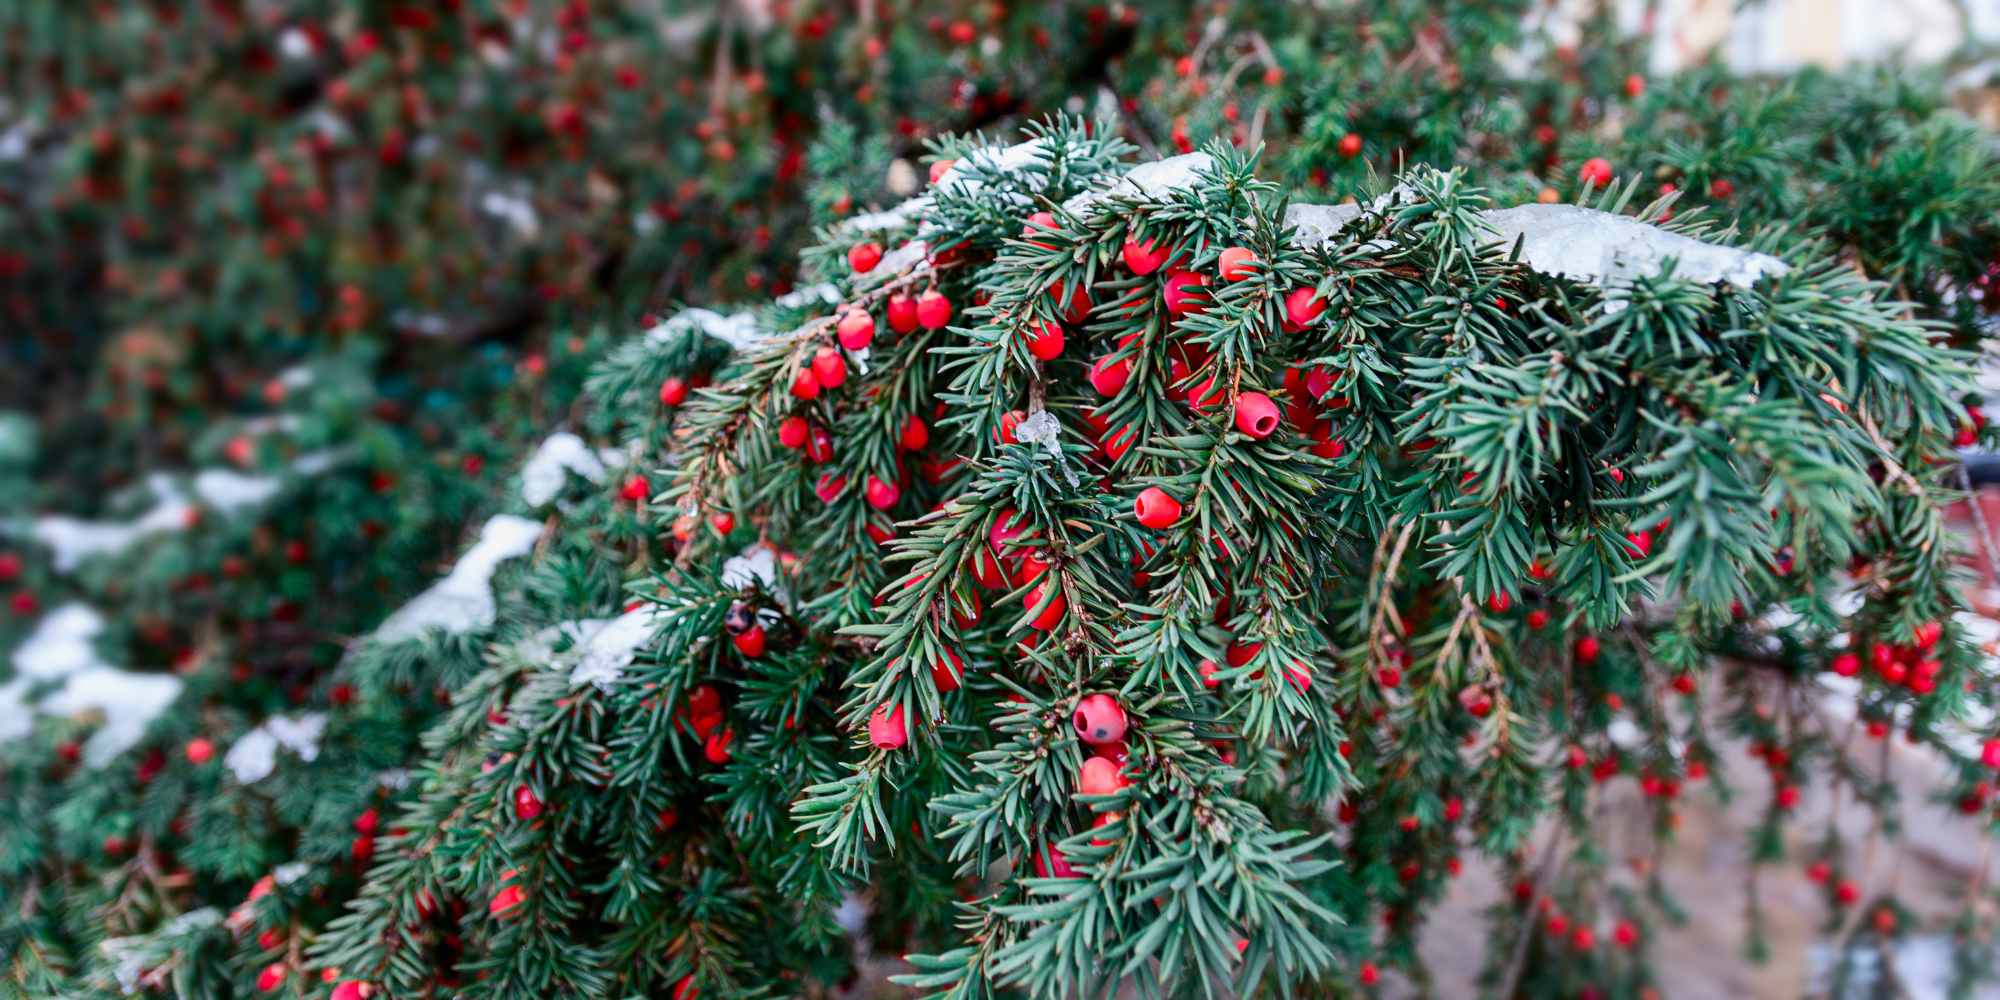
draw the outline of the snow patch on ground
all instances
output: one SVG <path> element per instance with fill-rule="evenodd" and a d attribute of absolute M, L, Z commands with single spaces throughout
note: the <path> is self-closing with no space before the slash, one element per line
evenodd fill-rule
<path fill-rule="evenodd" d="M 391 615 L 375 632 L 377 640 L 394 641 L 421 635 L 427 628 L 439 628 L 455 634 L 492 624 L 497 612 L 489 581 L 501 561 L 530 553 L 544 528 L 541 522 L 502 513 L 488 519 L 478 542 L 461 557 L 448 575 Z M 585 450 L 580 453 L 596 461 L 595 456 Z"/>
<path fill-rule="evenodd" d="M 591 451 L 577 434 L 559 432 L 546 438 L 522 469 L 522 499 L 532 507 L 539 507 L 553 499 L 562 489 L 565 479 L 565 470 L 574 471 L 593 483 L 602 483 L 606 472 L 601 457 Z"/>

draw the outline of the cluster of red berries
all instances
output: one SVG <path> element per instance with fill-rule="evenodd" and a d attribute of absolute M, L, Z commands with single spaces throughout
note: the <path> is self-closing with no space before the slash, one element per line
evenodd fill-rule
<path fill-rule="evenodd" d="M 705 757 L 712 763 L 720 764 L 732 759 L 729 747 L 734 735 L 733 730 L 724 727 L 723 702 L 715 689 L 707 685 L 701 685 L 690 691 L 678 719 L 697 739 L 703 741 Z"/>
<path fill-rule="evenodd" d="M 1868 649 L 1869 667 L 1882 682 L 1891 686 L 1904 686 L 1917 695 L 1924 695 L 1935 691 L 1943 663 L 1934 656 L 1935 648 L 1942 636 L 1942 626 L 1934 621 L 1918 626 L 1912 645 L 1877 643 Z M 1854 677 L 1861 671 L 1861 657 L 1854 652 L 1843 652 L 1832 657 L 1827 668 L 1840 677 Z"/>

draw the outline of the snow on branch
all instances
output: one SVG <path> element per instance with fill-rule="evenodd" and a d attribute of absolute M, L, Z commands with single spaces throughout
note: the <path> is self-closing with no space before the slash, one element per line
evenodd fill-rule
<path fill-rule="evenodd" d="M 477 543 L 459 558 L 450 573 L 387 618 L 373 635 L 379 641 L 394 641 L 418 636 L 431 627 L 457 634 L 494 623 L 497 610 L 489 583 L 500 562 L 531 552 L 543 529 L 543 523 L 512 515 L 500 514 L 487 519 Z"/>
<path fill-rule="evenodd" d="M 12 655 L 17 677 L 0 688 L 0 742 L 21 738 L 32 730 L 34 715 L 73 716 L 89 712 L 101 713 L 104 722 L 83 746 L 82 759 L 87 766 L 99 768 L 138 742 L 149 725 L 178 698 L 184 683 L 174 675 L 133 673 L 107 664 L 99 655 L 93 642 L 105 627 L 101 614 L 79 602 L 55 607 Z M 32 705 L 26 700 L 31 688 L 58 682 L 62 685 Z"/>
<path fill-rule="evenodd" d="M 175 486 L 171 478 L 163 473 L 154 473 L 147 481 L 156 498 L 154 507 L 138 518 L 128 522 L 105 522 L 87 521 L 63 515 L 47 515 L 36 519 L 31 537 L 52 549 L 54 568 L 61 573 L 73 572 L 87 557 L 121 551 L 142 537 L 160 532 L 181 530 L 187 527 L 193 507 Z"/>
<path fill-rule="evenodd" d="M 1532 204 L 1481 213 L 1509 249 L 1518 238 L 1522 244 L 1521 260 L 1536 271 L 1602 286 L 1618 279 L 1659 276 L 1671 261 L 1675 277 L 1707 284 L 1722 282 L 1745 289 L 1765 276 L 1782 275 L 1790 269 L 1783 261 L 1766 254 L 1709 243 L 1624 216 L 1574 205 Z M 1074 215 L 1115 199 L 1164 201 L 1172 192 L 1190 189 L 1215 163 L 1207 153 L 1196 152 L 1138 165 L 1105 189 L 1074 195 L 1063 206 Z M 1291 204 L 1285 221 L 1296 229 L 1295 242 L 1306 246 L 1330 241 L 1363 213 L 1362 205 Z"/>
<path fill-rule="evenodd" d="M 546 438 L 522 469 L 522 498 L 531 507 L 539 507 L 555 498 L 564 486 L 566 471 L 573 471 L 593 483 L 603 483 L 606 472 L 602 456 L 591 451 L 580 437 L 572 433 L 560 432 Z"/>
<path fill-rule="evenodd" d="M 1724 283 L 1747 289 L 1766 276 L 1784 275 L 1790 267 L 1771 255 L 1709 243 L 1624 216 L 1573 205 L 1557 204 L 1532 204 L 1482 213 L 1510 249 L 1517 238 L 1522 241 L 1521 261 L 1541 273 L 1599 284 L 1622 278 L 1660 276 L 1671 264 L 1673 276 L 1704 284 Z"/>

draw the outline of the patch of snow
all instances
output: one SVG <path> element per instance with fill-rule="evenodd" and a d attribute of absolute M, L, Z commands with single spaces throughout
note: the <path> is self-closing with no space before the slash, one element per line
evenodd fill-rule
<path fill-rule="evenodd" d="M 310 871 L 310 865 L 304 862 L 294 861 L 277 866 L 272 873 L 274 882 L 283 887 L 288 887 L 306 876 Z"/>
<path fill-rule="evenodd" d="M 492 516 L 483 527 L 479 541 L 458 560 L 450 573 L 391 615 L 375 632 L 376 638 L 387 642 L 417 636 L 433 626 L 455 634 L 492 624 L 497 610 L 489 584 L 499 562 L 531 552 L 543 529 L 543 523 L 512 515 L 501 514 Z"/>
<path fill-rule="evenodd" d="M 194 492 L 208 505 L 226 514 L 232 514 L 239 509 L 263 503 L 276 493 L 280 487 L 279 481 L 270 477 L 248 475 L 225 469 L 209 469 L 198 473 L 193 482 Z"/>
<path fill-rule="evenodd" d="M 275 768 L 278 743 L 276 736 L 261 726 L 243 735 L 231 747 L 224 757 L 224 764 L 233 773 L 240 784 L 249 785 L 269 775 Z"/>
<path fill-rule="evenodd" d="M 102 711 L 105 723 L 85 742 L 82 755 L 85 765 L 99 768 L 140 741 L 149 725 L 178 698 L 184 683 L 173 675 L 132 673 L 105 665 L 87 669 L 70 676 L 63 689 L 42 700 L 36 708 L 44 715 L 73 715 L 92 710 Z"/>
<path fill-rule="evenodd" d="M 523 239 L 532 240 L 539 231 L 539 219 L 533 205 L 526 198 L 511 196 L 495 190 L 484 195 L 480 203 L 481 210 L 490 215 L 503 220 Z"/>
<path fill-rule="evenodd" d="M 758 546 L 725 561 L 722 568 L 721 581 L 724 586 L 739 589 L 748 585 L 754 581 L 758 582 L 767 590 L 775 588 L 778 581 L 776 556 L 769 547 Z"/>
<path fill-rule="evenodd" d="M 854 892 L 844 893 L 840 905 L 831 913 L 837 924 L 850 935 L 860 935 L 866 926 L 869 909 L 865 901 Z"/>
<path fill-rule="evenodd" d="M 1062 208 L 1070 214 L 1080 214 L 1093 205 L 1114 198 L 1141 198 L 1163 202 L 1171 192 L 1189 190 L 1194 186 L 1200 173 L 1214 169 L 1214 158 L 1205 152 L 1192 152 L 1135 166 L 1107 188 L 1079 193 L 1064 202 Z"/>
<path fill-rule="evenodd" d="M 794 309 L 813 304 L 835 304 L 841 300 L 841 293 L 837 286 L 825 282 L 794 290 L 778 297 L 773 301 L 782 308 Z"/>
<path fill-rule="evenodd" d="M 50 681 L 59 680 L 84 670 L 105 664 L 91 643 L 104 629 L 104 620 L 96 611 L 81 603 L 73 602 L 52 609 L 37 625 L 35 630 L 15 651 L 12 658 L 15 668 L 21 675 L 35 680 Z"/>
<path fill-rule="evenodd" d="M 1523 237 L 1521 259 L 1539 272 L 1605 285 L 1615 279 L 1659 276 L 1672 258 L 1674 276 L 1705 284 L 1725 283 L 1747 289 L 1763 277 L 1788 273 L 1790 266 L 1770 255 L 1708 243 L 1623 216 L 1573 205 L 1557 204 L 1531 204 L 1482 213 L 1508 247 Z"/>
<path fill-rule="evenodd" d="M 249 785 L 266 777 L 275 769 L 276 751 L 281 747 L 292 751 L 305 761 L 310 762 L 316 759 L 327 720 L 324 713 L 310 713 L 295 720 L 280 716 L 273 716 L 238 740 L 226 755 L 224 762 L 241 784 Z"/>
<path fill-rule="evenodd" d="M 382 787 L 397 791 L 406 790 L 411 780 L 411 772 L 405 768 L 392 768 L 379 772 L 376 777 L 377 784 Z"/>
<path fill-rule="evenodd" d="M 147 534 L 185 529 L 193 506 L 179 493 L 168 475 L 156 472 L 147 481 L 157 500 L 155 506 L 136 520 L 122 523 L 85 521 L 62 515 L 49 515 L 36 519 L 31 537 L 52 549 L 56 571 L 64 573 L 71 572 L 90 556 L 120 552 Z"/>
<path fill-rule="evenodd" d="M 593 684 L 601 690 L 608 690 L 634 658 L 638 649 L 648 643 L 658 629 L 658 606 L 647 605 L 610 620 L 587 620 L 574 623 L 571 630 L 578 640 L 574 649 L 581 650 L 581 654 L 569 678 L 572 685 Z"/>
<path fill-rule="evenodd" d="M 971 196 L 984 186 L 984 181 L 971 175 L 974 166 L 987 175 L 1010 173 L 1033 167 L 1047 168 L 1048 143 L 1046 139 L 1037 138 L 1008 146 L 986 147 L 969 152 L 937 179 L 934 187 L 963 196 Z"/>
<path fill-rule="evenodd" d="M 326 472 L 341 457 L 341 449 L 318 449 L 301 455 L 292 460 L 291 469 L 302 476 L 315 476 Z"/>
<path fill-rule="evenodd" d="M 1644 740 L 1643 734 L 1631 720 L 1622 717 L 1613 720 L 1607 728 L 1606 733 L 1611 742 L 1623 749 L 1630 749 L 1640 746 Z"/>
<path fill-rule="evenodd" d="M 32 731 L 34 710 L 23 701 L 33 680 L 25 676 L 17 676 L 12 680 L 0 685 L 0 744 L 28 736 Z"/>
<path fill-rule="evenodd" d="M 565 470 L 574 471 L 593 483 L 602 483 L 606 471 L 602 461 L 575 433 L 559 432 L 546 438 L 522 470 L 522 497 L 530 507 L 539 507 L 553 499 L 561 490 L 565 480 Z"/>
<path fill-rule="evenodd" d="M 909 199 L 886 211 L 862 214 L 845 219 L 838 228 L 844 232 L 867 232 L 892 231 L 908 225 L 919 215 L 932 207 L 932 200 L 927 195 Z"/>
<path fill-rule="evenodd" d="M 906 269 L 915 274 L 930 266 L 927 259 L 928 245 L 921 240 L 909 240 L 885 254 L 874 269 L 855 282 L 856 289 L 868 287 L 900 277 Z"/>
<path fill-rule="evenodd" d="M 726 316 L 707 309 L 697 307 L 686 309 L 647 330 L 646 338 L 649 345 L 657 346 L 691 328 L 698 328 L 704 333 L 730 344 L 733 349 L 742 351 L 762 339 L 753 314 L 747 312 Z"/>
<path fill-rule="evenodd" d="M 1060 424 L 1051 412 L 1042 410 L 1022 421 L 1016 428 L 1016 439 L 1024 443 L 1047 443 L 1053 450 L 1060 433 Z"/>
<path fill-rule="evenodd" d="M 1357 203 L 1333 205 L 1293 204 L 1287 207 L 1285 225 L 1296 230 L 1293 240 L 1294 244 L 1308 246 L 1328 242 L 1336 238 L 1341 230 L 1361 216 L 1363 207 Z"/>

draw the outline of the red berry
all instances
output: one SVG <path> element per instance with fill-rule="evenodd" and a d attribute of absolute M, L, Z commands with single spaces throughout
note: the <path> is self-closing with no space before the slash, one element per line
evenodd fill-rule
<path fill-rule="evenodd" d="M 498 917 L 512 910 L 523 901 L 525 893 L 519 886 L 508 884 L 499 889 L 489 903 L 489 914 Z M 339 1000 L 341 996 L 340 988 L 336 988 L 334 995 L 335 1000 Z M 512 876 L 511 870 L 506 876 Z M 345 986 L 352 984 L 341 984 Z"/>
<path fill-rule="evenodd" d="M 1251 662 L 1261 650 L 1264 644 L 1260 642 L 1253 642 L 1247 643 L 1232 641 L 1225 651 L 1225 660 L 1230 667 L 1241 667 Z"/>
<path fill-rule="evenodd" d="M 1829 669 L 1840 677 L 1854 677 L 1860 670 L 1860 660 L 1856 654 L 1850 652 L 1836 655 L 1829 663 Z"/>
<path fill-rule="evenodd" d="M 815 464 L 831 461 L 833 454 L 833 444 L 830 433 L 824 427 L 814 426 L 809 429 L 805 445 L 806 457 Z"/>
<path fill-rule="evenodd" d="M 894 483 L 882 480 L 879 476 L 870 475 L 865 486 L 865 497 L 869 505 L 879 510 L 887 510 L 894 506 L 900 496 L 900 491 Z"/>
<path fill-rule="evenodd" d="M 331 994 L 330 1000 L 367 1000 L 376 992 L 372 983 L 347 981 L 337 984 Z M 518 903 L 523 895 L 517 888 L 512 901 Z M 504 906 L 493 911 L 497 914 Z"/>
<path fill-rule="evenodd" d="M 212 741 L 204 737 L 197 737 L 190 740 L 184 747 L 184 754 L 191 763 L 198 765 L 205 763 L 213 757 L 215 748 Z"/>
<path fill-rule="evenodd" d="M 1024 225 L 1021 234 L 1024 238 L 1045 231 L 1053 231 L 1058 228 L 1056 221 L 1051 213 L 1043 211 L 1032 214 Z M 1053 244 L 1042 243 L 1029 241 L 1031 245 L 1047 249 L 1054 249 Z"/>
<path fill-rule="evenodd" d="M 918 299 L 916 308 L 919 323 L 926 329 L 938 329 L 948 325 L 952 314 L 952 305 L 949 299 L 935 290 L 930 290 L 923 293 Z"/>
<path fill-rule="evenodd" d="M 1981 763 L 1989 769 L 2000 769 L 2000 737 L 1987 740 L 1983 745 L 1981 753 Z"/>
<path fill-rule="evenodd" d="M 664 380 L 660 388 L 659 397 L 661 404 L 669 406 L 679 406 L 687 399 L 689 388 L 685 380 L 677 376 L 673 376 Z"/>
<path fill-rule="evenodd" d="M 1639 531 L 1625 535 L 1628 547 L 1634 555 L 1640 558 L 1649 557 L 1652 541 L 1651 531 Z"/>
<path fill-rule="evenodd" d="M 913 414 L 905 419 L 898 437 L 898 444 L 901 449 L 908 451 L 922 450 L 929 442 L 929 430 L 920 417 Z"/>
<path fill-rule="evenodd" d="M 1053 321 L 1030 325 L 1025 344 L 1030 354 L 1042 360 L 1051 360 L 1061 354 L 1064 346 L 1064 336 L 1061 327 Z"/>
<path fill-rule="evenodd" d="M 1198 674 L 1202 679 L 1204 687 L 1211 690 L 1219 687 L 1221 682 L 1213 676 L 1218 673 L 1220 668 L 1213 660 L 1203 659 L 1198 663 Z"/>
<path fill-rule="evenodd" d="M 906 744 L 907 738 L 902 709 L 899 705 L 891 712 L 886 711 L 886 707 L 878 707 L 872 714 L 869 721 L 869 735 L 871 744 L 877 748 L 888 749 L 900 748 Z"/>
<path fill-rule="evenodd" d="M 1317 288 L 1298 288 L 1288 293 L 1285 299 L 1285 314 L 1284 327 L 1289 332 L 1301 331 L 1312 325 L 1326 312 L 1327 302 L 1319 297 Z"/>
<path fill-rule="evenodd" d="M 837 337 L 842 347 L 852 351 L 859 351 L 869 346 L 873 339 L 875 327 L 873 317 L 867 311 L 860 309 L 851 309 L 841 318 L 837 325 Z M 828 384 L 839 384 L 839 379 L 829 382 L 822 376 L 822 382 Z"/>
<path fill-rule="evenodd" d="M 1642 75 L 1634 73 L 1628 76 L 1624 83 L 1624 91 L 1629 98 L 1636 99 L 1644 94 L 1646 87 L 1646 81 Z"/>
<path fill-rule="evenodd" d="M 883 257 L 883 247 L 874 243 L 852 246 L 846 255 L 851 268 L 857 273 L 866 273 L 872 271 Z"/>
<path fill-rule="evenodd" d="M 1121 257 L 1128 268 L 1136 275 L 1148 275 L 1164 264 L 1170 252 L 1170 247 L 1161 246 L 1154 240 L 1137 242 L 1129 238 L 1121 246 Z"/>
<path fill-rule="evenodd" d="M 543 810 L 544 806 L 529 787 L 524 785 L 517 788 L 513 795 L 513 810 L 518 819 L 531 820 L 539 816 Z"/>
<path fill-rule="evenodd" d="M 1359 982 L 1365 986 L 1372 986 L 1377 984 L 1379 980 L 1379 971 L 1375 963 L 1371 961 L 1363 961 L 1360 965 L 1358 973 Z"/>
<path fill-rule="evenodd" d="M 1140 523 L 1148 528 L 1164 529 L 1180 518 L 1183 506 L 1174 498 L 1159 487 L 1149 487 L 1135 499 L 1135 512 Z"/>
<path fill-rule="evenodd" d="M 1119 774 L 1120 768 L 1117 763 L 1106 758 L 1093 756 L 1084 761 L 1078 775 L 1076 792 L 1087 795 L 1107 795 L 1115 793 L 1126 785 L 1127 781 Z"/>
<path fill-rule="evenodd" d="M 794 379 L 791 389 L 792 394 L 797 398 L 809 400 L 819 397 L 821 390 L 821 385 L 812 367 L 806 366 L 800 369 Z"/>
<path fill-rule="evenodd" d="M 0 553 L 0 582 L 11 581 L 19 576 L 22 565 L 20 557 L 17 553 L 11 552 Z"/>
<path fill-rule="evenodd" d="M 1836 885 L 1835 894 L 1837 901 L 1843 905 L 1851 905 L 1859 899 L 1860 895 L 1858 887 L 1851 882 L 1843 880 Z"/>
<path fill-rule="evenodd" d="M 1254 252 L 1244 247 L 1234 246 L 1222 250 L 1218 260 L 1218 272 L 1223 281 L 1236 282 L 1255 275 L 1257 259 Z"/>
<path fill-rule="evenodd" d="M 1599 640 L 1595 637 L 1586 635 L 1578 638 L 1574 646 L 1574 658 L 1578 663 L 1586 665 L 1592 664 L 1598 659 L 1601 649 Z"/>
<path fill-rule="evenodd" d="M 1362 152 L 1363 139 L 1357 133 L 1347 133 L 1339 140 L 1336 148 L 1338 155 L 1344 158 L 1352 159 Z"/>
<path fill-rule="evenodd" d="M 1237 398 L 1235 412 L 1235 424 L 1238 429 L 1251 437 L 1260 439 L 1266 437 L 1276 430 L 1281 421 L 1281 413 L 1277 405 L 1266 395 L 1256 392 L 1243 392 Z"/>
<path fill-rule="evenodd" d="M 805 418 L 794 416 L 785 418 L 779 425 L 779 441 L 783 447 L 796 450 L 804 446 L 808 441 L 809 425 Z"/>
<path fill-rule="evenodd" d="M 821 347 L 816 352 L 811 364 L 812 370 L 818 381 L 819 386 L 826 388 L 837 387 L 843 383 L 846 375 L 846 364 L 839 351 L 831 347 Z"/>
<path fill-rule="evenodd" d="M 1066 599 L 1060 592 L 1056 592 L 1046 608 L 1031 622 L 1031 627 L 1043 631 L 1049 631 L 1060 623 L 1066 610 Z M 1026 598 L 1026 606 L 1031 610 L 1040 605 L 1050 588 L 1051 581 L 1046 580 L 1030 591 Z"/>
<path fill-rule="evenodd" d="M 1611 164 L 1603 157 L 1593 157 L 1584 163 L 1579 173 L 1579 181 L 1599 189 L 1606 186 L 1612 181 L 1613 171 Z"/>
<path fill-rule="evenodd" d="M 1487 604 L 1490 611 L 1496 614 L 1502 614 L 1508 611 L 1511 606 L 1511 598 L 1505 591 L 1496 592 L 1488 599 Z"/>
<path fill-rule="evenodd" d="M 929 183 L 936 184 L 955 164 L 955 159 L 942 159 L 931 164 L 929 170 Z"/>
<path fill-rule="evenodd" d="M 732 644 L 744 656 L 750 658 L 758 658 L 764 653 L 766 646 L 766 634 L 761 625 L 754 625 L 741 633 L 732 637 Z"/>
<path fill-rule="evenodd" d="M 1181 271 L 1169 277 L 1163 295 L 1169 313 L 1177 318 L 1204 311 L 1211 301 L 1210 293 L 1205 289 L 1209 279 L 1204 275 L 1189 271 Z"/>
<path fill-rule="evenodd" d="M 1927 650 L 1936 645 L 1942 635 L 1942 626 L 1937 622 L 1927 622 L 1918 626 L 1914 633 L 1915 644 L 1918 649 Z"/>
<path fill-rule="evenodd" d="M 1831 868 L 1827 862 L 1819 861 L 1808 867 L 1806 875 L 1810 881 L 1817 883 L 1825 883 L 1831 875 Z"/>
<path fill-rule="evenodd" d="M 1672 685 L 1677 692 L 1684 695 L 1692 695 L 1696 688 L 1696 683 L 1691 674 L 1682 673 L 1673 678 Z"/>
<path fill-rule="evenodd" d="M 379 814 L 375 808 L 369 807 L 357 816 L 352 825 L 356 832 L 365 835 L 372 835 L 379 830 Z"/>
<path fill-rule="evenodd" d="M 949 659 L 935 661 L 931 664 L 930 670 L 934 685 L 940 693 L 950 692 L 959 688 L 964 671 L 963 663 L 956 653 L 946 650 L 944 655 Z"/>
<path fill-rule="evenodd" d="M 709 735 L 704 744 L 704 755 L 707 760 L 715 764 L 725 763 L 731 759 L 729 745 L 733 739 L 733 730 L 724 730 L 713 732 Z"/>
<path fill-rule="evenodd" d="M 1077 705 L 1072 721 L 1079 738 L 1086 743 L 1098 746 L 1114 743 L 1123 739 L 1128 726 L 1126 713 L 1114 698 L 1105 694 L 1095 694 L 1084 697 Z"/>
<path fill-rule="evenodd" d="M 1088 377 L 1094 389 L 1106 397 L 1116 396 L 1129 379 L 1132 365 L 1130 359 L 1121 359 L 1114 362 L 1109 354 L 1094 362 Z"/>
<path fill-rule="evenodd" d="M 263 968 L 259 973 L 256 984 L 258 989 L 263 992 L 271 992 L 281 988 L 289 972 L 283 963 L 273 963 Z"/>
<path fill-rule="evenodd" d="M 885 306 L 885 320 L 893 331 L 900 334 L 906 334 L 914 331 L 919 325 L 917 301 L 905 292 L 898 292 L 889 297 Z"/>

